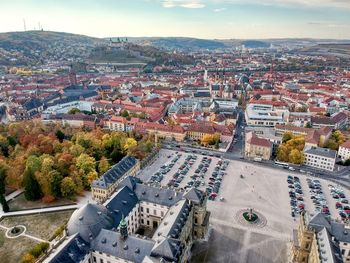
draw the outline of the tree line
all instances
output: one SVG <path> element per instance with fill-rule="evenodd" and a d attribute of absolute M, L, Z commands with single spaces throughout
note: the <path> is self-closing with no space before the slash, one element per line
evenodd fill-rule
<path fill-rule="evenodd" d="M 142 160 L 152 149 L 154 145 L 154 138 L 150 136 L 139 136 L 133 133 L 111 132 L 98 129 L 91 131 L 53 124 L 45 125 L 38 121 L 27 121 L 29 122 L 14 123 L 0 126 L 0 200 L 4 207 L 5 185 L 16 189 L 24 187 L 26 200 L 35 200 L 42 199 L 46 203 L 61 198 L 73 198 L 84 190 L 89 190 L 91 182 L 107 171 L 110 167 L 128 154 L 132 155 Z"/>

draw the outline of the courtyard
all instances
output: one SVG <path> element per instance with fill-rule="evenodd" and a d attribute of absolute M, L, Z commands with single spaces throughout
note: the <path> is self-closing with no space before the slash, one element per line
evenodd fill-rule
<path fill-rule="evenodd" d="M 67 222 L 74 210 L 67 210 L 69 211 L 64 211 L 17 216 L 5 217 L 0 222 L 0 248 L 1 262 L 13 263 L 20 262 L 23 255 L 37 244 L 41 242 L 50 242 L 58 229 Z M 17 236 L 9 237 L 9 231 L 16 226 L 24 227 L 25 231 Z"/>

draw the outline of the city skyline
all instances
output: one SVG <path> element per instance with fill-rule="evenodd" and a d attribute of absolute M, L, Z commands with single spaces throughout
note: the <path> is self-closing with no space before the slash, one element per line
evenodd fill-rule
<path fill-rule="evenodd" d="M 116 1 L 105 0 L 99 1 L 88 0 L 60 1 L 58 6 L 57 1 L 33 1 L 15 0 L 2 4 L 3 13 L 0 19 L 0 32 L 18 31 L 38 29 L 42 27 L 45 30 L 75 33 L 98 37 L 114 37 L 118 36 L 139 37 L 190 37 L 210 39 L 253 39 L 276 38 L 319 38 L 350 39 L 350 3 L 340 0 L 269 0 L 262 3 L 255 0 L 151 0 Z"/>

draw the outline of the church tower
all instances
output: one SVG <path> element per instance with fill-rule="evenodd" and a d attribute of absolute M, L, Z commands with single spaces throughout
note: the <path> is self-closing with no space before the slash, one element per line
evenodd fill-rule
<path fill-rule="evenodd" d="M 128 226 L 126 221 L 124 217 L 124 215 L 123 215 L 119 225 L 119 228 L 122 239 L 124 239 L 125 240 L 128 236 Z"/>

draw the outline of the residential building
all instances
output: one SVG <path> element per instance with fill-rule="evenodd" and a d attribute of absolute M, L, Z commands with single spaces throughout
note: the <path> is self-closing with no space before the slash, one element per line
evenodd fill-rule
<path fill-rule="evenodd" d="M 187 132 L 187 136 L 193 140 L 197 141 L 202 139 L 205 135 L 213 135 L 216 133 L 220 134 L 220 140 L 223 142 L 231 142 L 234 131 L 234 126 L 232 125 L 228 126 L 222 125 L 217 124 L 213 122 L 203 121 L 199 121 L 194 123 L 193 123 L 188 127 Z"/>
<path fill-rule="evenodd" d="M 184 128 L 182 126 L 178 125 L 171 126 L 157 123 L 141 123 L 141 122 L 136 124 L 136 129 L 134 130 L 138 133 L 143 134 L 153 134 L 157 136 L 160 139 L 175 140 L 179 142 L 184 141 L 184 140 L 186 136 L 186 132 Z"/>
<path fill-rule="evenodd" d="M 339 146 L 338 153 L 339 159 L 340 157 L 342 161 L 346 161 L 346 160 L 350 159 L 350 142 L 349 140 L 345 142 Z"/>
<path fill-rule="evenodd" d="M 126 132 L 134 130 L 137 123 L 141 122 L 142 121 L 138 118 L 135 118 L 133 117 L 129 119 L 125 117 L 119 116 L 113 116 L 109 119 L 104 121 L 104 126 L 105 128 L 113 131 L 117 131 Z"/>
<path fill-rule="evenodd" d="M 81 128 L 83 127 L 91 129 L 95 129 L 98 121 L 98 117 L 91 115 L 87 115 L 83 113 L 77 113 L 75 114 L 59 114 L 47 116 L 43 119 L 42 118 L 42 122 L 47 123 L 52 123 L 52 122 L 61 124 L 63 126 L 67 125 L 73 127 L 77 128 Z"/>
<path fill-rule="evenodd" d="M 338 153 L 334 150 L 326 149 L 327 148 L 314 147 L 310 147 L 312 148 L 308 148 L 304 149 L 304 158 L 305 156 L 304 163 L 305 165 L 310 166 L 315 168 L 329 171 L 333 171 L 334 170 L 337 154 Z"/>
<path fill-rule="evenodd" d="M 332 127 L 326 126 L 322 127 L 319 129 L 300 127 L 289 125 L 279 125 L 279 124 L 275 126 L 276 135 L 284 136 L 282 135 L 289 132 L 293 134 L 294 135 L 300 135 L 305 136 L 305 148 L 318 147 L 323 147 L 324 145 L 332 135 Z"/>
<path fill-rule="evenodd" d="M 333 128 L 334 129 L 346 129 L 348 126 L 348 115 L 343 112 L 338 112 L 329 117 L 325 116 L 312 116 L 311 119 L 311 123 L 313 128 L 320 128 L 324 126 L 328 126 Z"/>
<path fill-rule="evenodd" d="M 246 134 L 245 141 L 245 156 L 249 158 L 260 158 L 264 160 L 269 160 L 271 157 L 273 149 L 273 145 L 271 141 L 267 139 L 261 138 L 258 137 L 255 133 L 251 131 Z"/>

